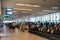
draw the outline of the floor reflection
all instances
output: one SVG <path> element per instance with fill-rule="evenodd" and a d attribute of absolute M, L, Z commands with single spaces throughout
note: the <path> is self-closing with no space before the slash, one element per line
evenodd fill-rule
<path fill-rule="evenodd" d="M 3 33 L 0 33 L 1 38 L 0 39 L 3 40 L 49 40 L 47 39 L 33 34 L 28 33 L 27 31 L 23 32 L 20 32 L 20 30 L 16 28 L 14 31 L 11 30 L 7 28 L 6 27 L 5 25 L 4 28 L 2 29 L 4 29 Z"/>

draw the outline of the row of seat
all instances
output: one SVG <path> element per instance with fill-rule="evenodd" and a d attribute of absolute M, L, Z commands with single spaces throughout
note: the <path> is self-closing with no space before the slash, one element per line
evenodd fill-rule
<path fill-rule="evenodd" d="M 35 35 L 41 36 L 47 38 L 51 40 L 60 40 L 60 23 L 55 23 L 57 24 L 50 23 L 52 24 L 45 26 L 47 25 L 44 26 L 40 24 L 34 24 L 30 25 L 29 32 L 30 33 L 37 34 Z"/>
<path fill-rule="evenodd" d="M 53 26 L 41 27 L 42 26 L 37 27 L 36 24 L 32 24 L 30 28 L 30 32 L 34 31 L 32 32 L 37 31 L 44 33 L 48 33 L 53 34 L 60 35 L 60 23 L 58 24 L 54 24 L 54 26 Z M 38 24 L 37 23 L 37 25 L 38 25 Z M 39 25 L 40 25 L 40 24 L 39 23 Z M 34 28 L 34 26 L 35 26 L 35 27 Z"/>

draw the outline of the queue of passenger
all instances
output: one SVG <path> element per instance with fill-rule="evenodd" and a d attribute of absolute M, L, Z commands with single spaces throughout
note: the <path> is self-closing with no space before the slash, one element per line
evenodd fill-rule
<path fill-rule="evenodd" d="M 52 23 L 47 22 L 43 23 L 37 22 L 39 23 L 30 23 L 29 32 L 33 32 L 38 31 L 38 32 L 47 33 L 60 35 L 60 23 L 56 23 L 52 22 Z"/>
<path fill-rule="evenodd" d="M 45 33 L 47 33 L 60 35 L 60 23 L 56 23 L 52 22 L 50 23 L 46 21 L 47 22 L 41 23 L 43 22 L 28 22 L 17 24 L 17 25 L 13 22 L 14 23 L 9 23 L 9 28 L 14 30 L 16 28 L 21 29 L 19 30 L 24 32 L 25 30 L 29 30 L 27 31 L 31 33 L 36 31 L 40 32 Z"/>
<path fill-rule="evenodd" d="M 25 23 L 15 24 L 17 23 L 13 22 L 11 23 L 7 23 L 6 26 L 10 29 L 15 30 L 16 28 L 23 32 L 28 29 L 27 27 L 29 26 Z"/>

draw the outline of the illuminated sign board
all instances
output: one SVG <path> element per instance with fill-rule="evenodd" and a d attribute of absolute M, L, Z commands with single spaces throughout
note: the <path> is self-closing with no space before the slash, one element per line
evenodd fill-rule
<path fill-rule="evenodd" d="M 12 8 L 6 8 L 6 14 L 10 14 L 8 15 L 12 14 Z"/>
<path fill-rule="evenodd" d="M 9 18 L 9 15 L 5 15 L 7 14 L 3 15 L 4 18 Z"/>

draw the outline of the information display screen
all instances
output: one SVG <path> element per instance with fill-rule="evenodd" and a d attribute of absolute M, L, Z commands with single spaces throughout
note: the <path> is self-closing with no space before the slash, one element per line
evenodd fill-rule
<path fill-rule="evenodd" d="M 6 14 L 10 14 L 8 15 L 12 14 L 12 8 L 6 8 Z"/>

